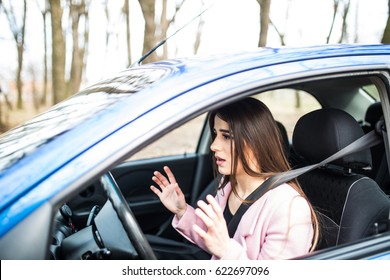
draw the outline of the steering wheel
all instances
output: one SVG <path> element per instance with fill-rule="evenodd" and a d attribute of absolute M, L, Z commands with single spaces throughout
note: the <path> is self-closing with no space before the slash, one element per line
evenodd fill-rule
<path fill-rule="evenodd" d="M 156 256 L 137 221 L 127 202 L 119 188 L 115 180 L 110 172 L 108 172 L 101 177 L 100 181 L 103 187 L 107 194 L 108 198 L 117 214 L 119 219 L 123 226 L 126 232 L 128 237 L 136 250 L 138 254 L 141 259 L 145 259 L 156 260 Z"/>

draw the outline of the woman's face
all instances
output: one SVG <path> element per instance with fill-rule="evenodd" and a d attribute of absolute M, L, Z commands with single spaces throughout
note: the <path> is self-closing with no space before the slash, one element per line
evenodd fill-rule
<path fill-rule="evenodd" d="M 234 156 L 231 151 L 234 150 L 234 136 L 230 130 L 228 123 L 223 120 L 215 115 L 213 133 L 214 131 L 215 138 L 213 142 L 210 147 L 211 150 L 214 154 L 219 173 L 223 175 L 231 175 L 232 173 L 233 160 Z M 237 176 L 242 168 L 241 162 L 238 159 Z"/>

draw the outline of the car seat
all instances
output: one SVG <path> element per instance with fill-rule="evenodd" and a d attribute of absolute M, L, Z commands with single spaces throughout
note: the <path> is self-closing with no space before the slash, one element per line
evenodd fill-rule
<path fill-rule="evenodd" d="M 369 177 L 373 178 L 387 195 L 390 195 L 390 181 L 389 170 L 386 153 L 384 142 L 383 142 L 371 148 L 372 160 L 372 170 L 366 173 Z M 381 122 L 383 118 L 383 110 L 380 102 L 375 102 L 369 106 L 367 110 L 365 115 L 365 119 L 362 125 L 362 128 L 365 133 L 368 133 L 373 130 L 378 129 L 377 126 L 378 122 Z"/>
<path fill-rule="evenodd" d="M 363 128 L 364 133 L 368 133 L 371 131 L 376 129 L 376 125 L 383 115 L 383 111 L 380 102 L 375 102 L 368 107 L 366 112 L 364 121 L 362 125 L 362 130 Z M 367 174 L 370 177 L 377 181 L 379 185 L 381 180 L 376 180 L 376 176 L 381 165 L 385 150 L 384 143 L 375 146 L 371 148 L 372 162 L 372 171 Z"/>
<path fill-rule="evenodd" d="M 364 121 L 362 125 L 362 128 L 365 133 L 366 133 L 374 129 L 375 129 L 376 124 L 380 119 L 383 115 L 383 111 L 380 102 L 377 102 L 373 103 L 368 107 L 366 112 Z"/>
<path fill-rule="evenodd" d="M 390 207 L 390 200 L 374 180 L 362 174 L 353 171 L 365 169 L 371 165 L 370 148 L 362 151 L 353 153 L 338 159 L 325 166 L 306 173 L 298 177 L 300 185 L 317 212 L 321 221 L 321 241 L 318 249 L 352 242 L 384 230 L 387 226 Z M 292 144 L 294 151 L 311 164 L 320 162 L 335 153 L 362 136 L 364 132 L 356 120 L 346 112 L 338 109 L 327 108 L 313 111 L 301 117 L 298 121 L 294 130 Z"/>

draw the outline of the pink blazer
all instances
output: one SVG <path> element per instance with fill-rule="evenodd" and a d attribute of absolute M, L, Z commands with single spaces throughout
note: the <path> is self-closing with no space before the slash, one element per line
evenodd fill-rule
<path fill-rule="evenodd" d="M 221 258 L 224 259 L 248 259 L 252 260 L 259 259 L 287 259 L 299 256 L 308 253 L 312 243 L 313 233 L 313 228 L 309 206 L 306 200 L 301 196 L 288 184 L 284 184 L 267 192 L 249 208 L 243 216 L 231 241 L 229 252 Z M 186 238 L 197 245 L 201 248 L 207 251 L 203 241 L 192 229 L 192 225 L 196 223 L 203 228 L 206 228 L 202 221 L 195 215 L 194 208 L 188 205 L 187 210 L 180 220 L 175 216 L 172 222 L 173 227 Z M 231 190 L 231 185 L 227 184 L 223 191 L 219 190 L 216 197 L 223 211 L 226 205 Z M 211 259 L 218 259 L 214 255 Z"/>

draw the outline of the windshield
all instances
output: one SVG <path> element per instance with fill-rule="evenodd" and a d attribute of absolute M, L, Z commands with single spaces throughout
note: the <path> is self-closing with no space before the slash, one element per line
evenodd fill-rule
<path fill-rule="evenodd" d="M 56 105 L 46 112 L 19 126 L 7 132 L 0 137 L 0 171 L 11 165 L 33 151 L 38 147 L 48 142 L 55 137 L 73 128 L 82 122 L 92 117 L 123 99 L 129 97 L 129 94 L 133 94 L 147 87 L 166 76 L 170 70 L 166 68 L 148 68 L 131 68 L 121 73 L 117 76 L 98 83 L 87 88 L 70 98 Z"/>

